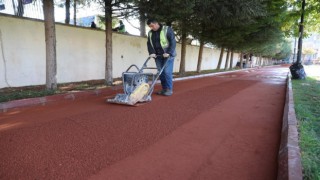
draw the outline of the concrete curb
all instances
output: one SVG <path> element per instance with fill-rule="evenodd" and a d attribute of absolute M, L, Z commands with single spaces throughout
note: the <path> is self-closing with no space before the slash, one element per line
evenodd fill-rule
<path fill-rule="evenodd" d="M 0 103 L 0 113 L 2 112 L 6 112 L 11 109 L 26 107 L 31 106 L 42 105 L 46 105 L 53 102 L 67 100 L 73 100 L 86 97 L 93 96 L 106 95 L 110 95 L 115 92 L 111 90 L 123 89 L 118 86 L 116 86 L 114 87 L 104 89 L 87 91 L 73 92 L 68 93 L 64 94 L 60 94 L 49 96 L 33 98 L 17 100 L 10 101 L 8 102 Z M 251 69 L 253 68 L 249 68 L 245 69 L 231 71 L 221 72 L 207 74 L 192 76 L 177 78 L 172 79 L 175 81 L 185 80 L 204 77 L 213 76 L 224 74 L 241 71 L 246 71 Z M 156 83 L 160 83 L 159 79 Z"/>
<path fill-rule="evenodd" d="M 213 76 L 224 74 L 233 73 L 233 72 L 246 71 L 253 69 L 255 68 L 246 68 L 248 69 L 243 69 L 231 71 L 221 72 L 212 73 L 199 75 L 193 76 L 192 76 L 177 78 L 172 79 L 175 81 L 186 80 L 198 78 Z"/>
<path fill-rule="evenodd" d="M 298 142 L 299 137 L 297 127 L 297 121 L 294 106 L 291 77 L 289 72 L 288 74 L 287 79 L 287 86 L 286 101 L 284 109 L 283 121 L 282 128 L 281 138 L 281 142 L 278 155 L 278 173 L 277 180 L 303 180 L 302 170 L 300 150 Z"/>

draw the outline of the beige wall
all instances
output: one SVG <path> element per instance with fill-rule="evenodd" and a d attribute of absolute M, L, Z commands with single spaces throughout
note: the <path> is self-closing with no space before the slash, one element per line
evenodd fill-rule
<path fill-rule="evenodd" d="M 0 15 L 0 31 L 1 35 L 0 40 L 0 88 L 8 87 L 8 84 L 13 87 L 45 84 L 45 46 L 44 27 L 43 22 L 34 20 L 16 18 L 11 16 Z M 58 83 L 73 82 L 100 79 L 104 79 L 105 73 L 105 35 L 103 31 L 89 29 L 87 28 L 78 28 L 57 24 L 56 27 L 57 51 L 57 77 Z M 142 37 L 131 36 L 113 33 L 113 77 L 121 77 L 121 73 L 127 69 L 133 63 L 141 66 L 148 55 L 146 45 L 147 39 Z M 204 48 L 202 70 L 215 69 L 218 61 L 220 50 L 216 49 Z M 199 47 L 195 46 L 187 46 L 186 65 L 186 71 L 196 71 Z M 177 55 L 174 68 L 175 73 L 179 71 L 181 46 L 177 43 Z M 238 59 L 238 54 L 234 55 L 234 67 Z M 224 61 L 221 66 L 224 68 Z M 5 69 L 8 74 L 5 76 Z"/>

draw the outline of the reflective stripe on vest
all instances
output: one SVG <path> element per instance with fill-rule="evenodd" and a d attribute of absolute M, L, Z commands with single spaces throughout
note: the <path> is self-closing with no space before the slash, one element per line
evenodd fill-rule
<path fill-rule="evenodd" d="M 163 48 L 167 48 L 169 47 L 169 43 L 167 38 L 167 34 L 168 26 L 163 26 L 161 31 L 160 34 L 160 43 L 162 48 L 165 49 Z M 149 33 L 149 39 L 150 43 L 153 48 L 154 50 L 154 48 L 152 40 L 152 30 L 150 30 Z"/>

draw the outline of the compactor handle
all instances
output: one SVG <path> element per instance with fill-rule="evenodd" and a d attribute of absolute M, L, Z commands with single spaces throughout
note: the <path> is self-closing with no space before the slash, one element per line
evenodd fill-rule
<path fill-rule="evenodd" d="M 139 73 L 141 70 L 139 70 L 138 66 L 134 64 L 133 64 L 125 71 L 127 72 L 133 67 L 135 67 Z"/>
<path fill-rule="evenodd" d="M 153 58 L 149 57 L 147 59 L 140 70 L 139 69 L 139 73 L 142 73 L 144 69 L 159 69 L 156 67 L 147 67 L 147 65 L 150 59 L 151 59 Z M 161 57 L 163 55 L 156 55 L 157 57 Z M 170 56 L 166 58 L 167 59 L 171 58 L 170 57 Z"/>

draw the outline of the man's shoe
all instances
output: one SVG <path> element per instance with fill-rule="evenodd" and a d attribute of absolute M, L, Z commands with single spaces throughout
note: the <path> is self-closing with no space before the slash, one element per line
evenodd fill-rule
<path fill-rule="evenodd" d="M 173 93 L 173 91 L 169 89 L 168 89 L 164 91 L 162 95 L 167 96 L 171 96 Z"/>
<path fill-rule="evenodd" d="M 163 95 L 166 90 L 162 89 L 162 90 L 156 93 L 156 94 L 161 95 Z"/>

